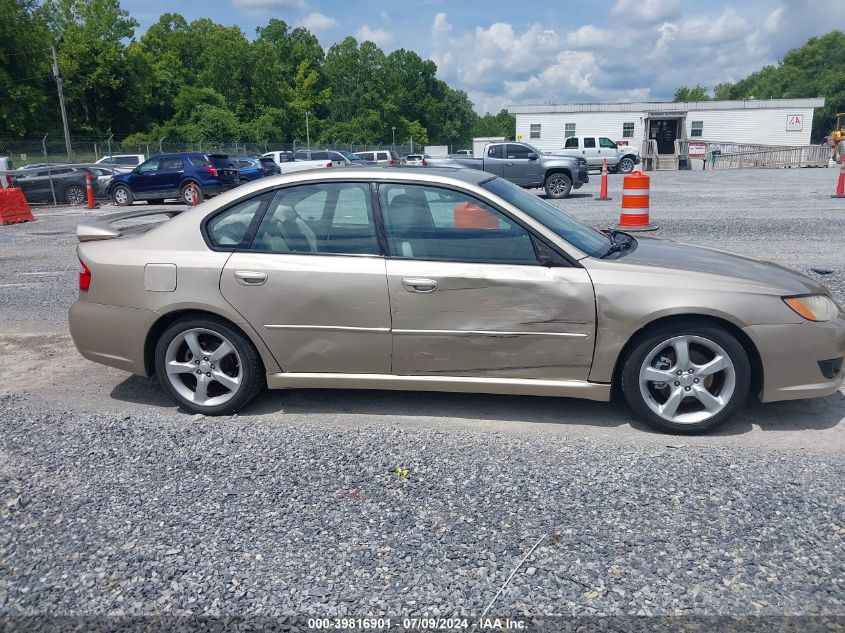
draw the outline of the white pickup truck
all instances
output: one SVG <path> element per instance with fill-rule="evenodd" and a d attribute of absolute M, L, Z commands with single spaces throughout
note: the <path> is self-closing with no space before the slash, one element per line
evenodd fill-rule
<path fill-rule="evenodd" d="M 610 171 L 626 174 L 632 172 L 636 164 L 640 162 L 639 150 L 635 147 L 626 145 L 619 145 L 607 137 L 585 136 L 572 136 L 565 139 L 564 149 L 547 151 L 547 155 L 580 157 L 586 159 L 590 169 L 600 169 L 605 158 Z"/>
<path fill-rule="evenodd" d="M 286 161 L 284 156 L 286 152 L 273 151 L 263 154 L 262 157 L 272 157 L 274 161 L 279 167 L 282 174 L 314 169 L 340 167 L 344 165 L 343 161 L 326 159 L 324 160 L 308 160 Z"/>

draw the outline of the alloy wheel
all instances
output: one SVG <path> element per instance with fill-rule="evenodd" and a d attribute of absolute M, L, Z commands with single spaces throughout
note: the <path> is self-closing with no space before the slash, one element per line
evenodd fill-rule
<path fill-rule="evenodd" d="M 736 387 L 736 372 L 731 358 L 723 348 L 712 340 L 700 336 L 686 335 L 670 338 L 654 347 L 644 359 L 639 372 L 639 387 L 643 400 L 652 411 L 666 421 L 678 424 L 699 424 L 720 413 L 730 402 Z"/>
<path fill-rule="evenodd" d="M 183 398 L 198 405 L 207 407 L 218 406 L 226 403 L 236 395 L 242 385 L 243 367 L 241 359 L 233 344 L 224 336 L 217 332 L 204 328 L 193 328 L 184 331 L 175 336 L 168 346 L 165 356 L 165 367 L 168 382 Z"/>
<path fill-rule="evenodd" d="M 118 187 L 120 188 L 115 189 L 113 196 L 116 203 L 123 204 L 127 201 L 128 197 L 127 191 L 122 187 Z"/>
<path fill-rule="evenodd" d="M 81 188 L 77 187 L 72 187 L 67 190 L 65 195 L 67 200 L 69 204 L 74 205 L 78 205 L 82 204 L 85 200 L 85 192 Z"/>

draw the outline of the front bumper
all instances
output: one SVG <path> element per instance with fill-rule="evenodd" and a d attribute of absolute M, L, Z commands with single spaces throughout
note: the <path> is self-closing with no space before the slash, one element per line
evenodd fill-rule
<path fill-rule="evenodd" d="M 578 181 L 582 184 L 587 184 L 589 181 L 588 168 L 585 166 L 578 169 Z"/>
<path fill-rule="evenodd" d="M 744 332 L 751 338 L 760 354 L 763 367 L 763 385 L 760 401 L 769 402 L 826 396 L 834 393 L 842 387 L 845 374 L 841 369 L 837 372 L 825 371 L 827 367 L 823 362 L 845 356 L 845 316 L 833 321 L 778 325 L 757 325 L 744 328 Z"/>

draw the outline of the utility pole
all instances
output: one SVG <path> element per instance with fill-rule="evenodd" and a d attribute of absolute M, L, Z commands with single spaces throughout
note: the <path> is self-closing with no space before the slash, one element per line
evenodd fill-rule
<path fill-rule="evenodd" d="M 73 162 L 73 157 L 70 138 L 68 122 L 63 92 L 63 83 L 60 77 L 56 51 L 54 46 L 51 47 L 53 60 L 53 73 L 57 84 L 59 101 L 63 125 L 68 162 Z"/>
<path fill-rule="evenodd" d="M 309 113 L 307 110 L 305 114 L 306 122 L 306 140 L 307 148 L 310 149 L 310 138 L 309 117 Z"/>
<path fill-rule="evenodd" d="M 395 126 L 393 126 L 392 129 L 392 148 L 395 152 Z"/>

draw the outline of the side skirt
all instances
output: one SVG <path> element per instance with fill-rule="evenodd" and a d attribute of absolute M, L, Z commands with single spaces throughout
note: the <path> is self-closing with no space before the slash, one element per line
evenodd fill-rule
<path fill-rule="evenodd" d="M 267 384 L 270 389 L 288 389 L 311 388 L 392 390 L 427 391 L 566 397 L 603 401 L 610 401 L 611 389 L 609 384 L 572 380 L 545 380 L 477 377 L 413 376 L 372 374 L 302 373 L 272 373 L 267 375 Z"/>

